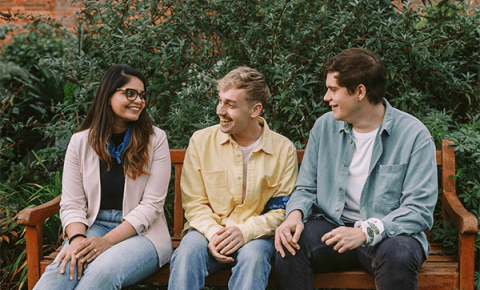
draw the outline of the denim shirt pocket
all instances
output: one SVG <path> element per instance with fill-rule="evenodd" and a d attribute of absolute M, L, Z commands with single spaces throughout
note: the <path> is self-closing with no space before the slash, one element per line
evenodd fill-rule
<path fill-rule="evenodd" d="M 202 176 L 205 187 L 206 192 L 211 206 L 214 211 L 223 211 L 227 209 L 230 205 L 231 200 L 232 196 L 229 194 L 228 185 L 228 169 L 218 171 L 202 171 Z"/>
<path fill-rule="evenodd" d="M 396 209 L 400 206 L 400 201 L 402 190 L 402 186 L 405 176 L 408 163 L 404 164 L 392 165 L 377 165 L 376 173 L 375 186 L 375 196 L 374 203 L 376 209 L 387 214 Z"/>

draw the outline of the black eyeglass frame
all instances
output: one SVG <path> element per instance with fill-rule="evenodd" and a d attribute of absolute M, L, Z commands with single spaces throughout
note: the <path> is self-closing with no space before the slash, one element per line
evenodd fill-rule
<path fill-rule="evenodd" d="M 140 93 L 136 90 L 131 88 L 117 88 L 116 91 L 125 91 L 125 96 L 127 99 L 128 100 L 133 102 L 134 101 L 140 96 L 140 99 L 145 103 L 147 103 L 149 95 L 146 91 Z M 129 98 L 128 95 L 129 92 L 134 92 L 135 94 L 136 95 L 132 98 Z"/>

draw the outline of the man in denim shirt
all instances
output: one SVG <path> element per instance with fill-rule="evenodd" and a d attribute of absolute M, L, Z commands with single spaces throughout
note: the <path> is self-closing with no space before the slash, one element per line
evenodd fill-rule
<path fill-rule="evenodd" d="M 384 98 L 386 78 L 383 62 L 371 52 L 365 49 L 351 48 L 339 54 L 325 64 L 327 93 L 324 97 L 333 110 L 319 118 L 311 131 L 296 185 L 286 209 L 287 218 L 276 231 L 275 246 L 277 250 L 275 265 L 277 279 L 280 289 L 313 289 L 312 273 L 341 271 L 362 267 L 375 275 L 377 289 L 418 289 L 417 272 L 428 256 L 430 248 L 423 231 L 430 229 L 433 223 L 433 212 L 437 198 L 437 179 L 435 147 L 430 133 L 422 123 L 412 116 L 393 108 Z"/>

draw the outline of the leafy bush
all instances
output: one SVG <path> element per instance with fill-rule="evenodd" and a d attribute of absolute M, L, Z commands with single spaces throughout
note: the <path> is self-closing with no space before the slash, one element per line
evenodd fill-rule
<path fill-rule="evenodd" d="M 0 182 L 0 226 L 1 230 L 0 243 L 3 249 L 0 254 L 0 281 L 3 289 L 21 289 L 23 285 L 26 285 L 26 258 L 25 235 L 24 227 L 18 226 L 16 222 L 19 212 L 26 207 L 31 207 L 42 204 L 52 199 L 61 194 L 61 185 L 60 172 L 57 172 L 54 177 L 54 183 L 41 185 L 36 183 L 27 183 L 20 185 L 16 188 L 11 188 Z M 45 253 L 51 252 L 57 248 L 61 243 L 60 237 L 61 231 L 61 224 L 58 214 L 46 220 L 43 224 L 44 248 Z M 39 158 L 38 161 L 43 166 L 42 162 Z"/>
<path fill-rule="evenodd" d="M 27 23 L 21 30 L 18 26 L 13 28 L 8 23 L 0 27 L 0 36 L 15 32 L 12 36 L 12 41 L 3 47 L 0 59 L 4 62 L 12 62 L 28 70 L 32 70 L 34 65 L 38 63 L 42 58 L 55 58 L 62 57 L 65 49 L 68 49 L 71 43 L 75 42 L 74 36 L 63 29 L 54 29 L 47 23 L 39 21 Z"/>
<path fill-rule="evenodd" d="M 272 95 L 264 115 L 273 129 L 291 139 L 297 148 L 304 148 L 309 136 L 309 131 L 316 119 L 329 110 L 322 98 L 325 92 L 323 64 L 328 59 L 348 47 L 363 47 L 372 50 L 384 60 L 387 70 L 387 98 L 392 105 L 414 115 L 427 125 L 438 147 L 442 138 L 454 140 L 457 164 L 456 180 L 459 197 L 471 213 L 480 217 L 480 114 L 480 52 L 478 48 L 480 33 L 480 5 L 470 9 L 461 1 L 430 1 L 424 6 L 415 8 L 404 2 L 399 9 L 389 1 L 305 0 L 252 1 L 156 0 L 133 1 L 129 0 L 83 1 L 76 19 L 83 28 L 82 53 L 78 53 L 76 39 L 49 19 L 22 15 L 18 17 L 35 20 L 35 25 L 28 26 L 25 33 L 19 33 L 11 44 L 3 49 L 1 59 L 11 61 L 30 71 L 29 81 L 23 80 L 21 89 L 2 96 L 1 153 L 0 165 L 14 180 L 8 181 L 13 191 L 22 191 L 21 184 L 27 180 L 52 184 L 51 174 L 60 170 L 63 154 L 62 147 L 78 128 L 94 95 L 100 79 L 109 66 L 119 63 L 137 68 L 146 75 L 153 98 L 148 109 L 156 124 L 167 132 L 171 148 L 185 148 L 193 131 L 218 123 L 215 111 L 217 95 L 215 81 L 239 65 L 253 66 L 266 76 Z M 15 149 L 30 131 L 45 139 L 36 152 L 43 148 L 43 163 L 48 170 L 32 169 L 26 150 Z M 437 221 L 431 237 L 455 246 L 458 241 L 454 229 Z M 35 119 L 26 119 L 23 113 L 30 105 L 46 111 Z M 53 103 L 50 95 L 37 93 L 36 88 L 47 92 L 53 90 L 39 87 L 52 82 L 59 96 Z M 46 49 L 36 47 L 37 43 L 37 39 Z M 59 41 L 59 35 L 65 35 L 65 41 Z M 7 178 L 0 175 L 0 182 Z M 43 77 L 43 81 L 32 81 Z M 45 73 L 33 65 L 41 67 Z"/>

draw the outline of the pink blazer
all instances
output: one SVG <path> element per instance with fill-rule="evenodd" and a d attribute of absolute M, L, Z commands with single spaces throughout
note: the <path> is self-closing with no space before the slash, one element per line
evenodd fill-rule
<path fill-rule="evenodd" d="M 157 251 L 160 267 L 170 260 L 173 250 L 164 212 L 164 204 L 171 173 L 171 162 L 167 139 L 164 131 L 155 126 L 154 133 L 150 138 L 148 171 L 151 175 L 142 175 L 134 180 L 126 177 L 125 181 L 123 205 L 123 219 L 129 222 L 136 230 L 138 234 L 147 237 L 154 245 Z M 64 234 L 66 228 L 70 223 L 81 222 L 89 227 L 93 224 L 99 211 L 101 194 L 99 157 L 88 142 L 88 129 L 73 135 L 68 146 L 64 164 L 62 190 L 62 197 L 60 205 L 60 213 Z"/>

